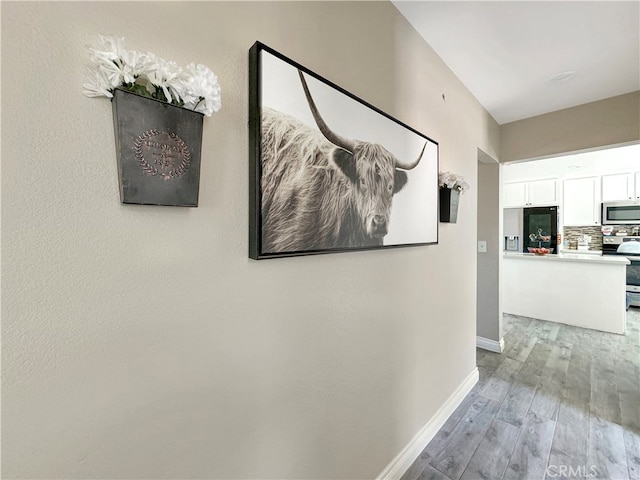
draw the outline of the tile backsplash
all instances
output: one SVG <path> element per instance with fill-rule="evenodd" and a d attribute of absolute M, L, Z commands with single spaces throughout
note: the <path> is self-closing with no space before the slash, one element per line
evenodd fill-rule
<path fill-rule="evenodd" d="M 633 235 L 635 228 L 635 235 L 640 229 L 640 225 L 611 225 L 612 228 L 613 226 L 613 234 L 623 231 L 627 233 L 629 236 Z"/>
<path fill-rule="evenodd" d="M 600 226 L 576 226 L 574 227 L 563 227 L 563 242 L 566 248 L 573 249 L 577 249 L 577 245 L 578 237 L 584 235 L 588 235 L 592 237 L 589 249 L 594 250 L 602 250 L 602 240 L 603 236 Z M 620 231 L 626 231 L 628 235 L 631 235 L 634 227 L 640 228 L 640 225 L 613 225 L 613 234 L 614 234 Z"/>
<path fill-rule="evenodd" d="M 594 250 L 602 250 L 602 234 L 600 226 L 572 226 L 572 227 L 563 227 L 563 240 L 564 248 L 577 249 L 577 245 L 578 237 L 585 235 L 591 236 L 592 238 L 589 249 Z"/>

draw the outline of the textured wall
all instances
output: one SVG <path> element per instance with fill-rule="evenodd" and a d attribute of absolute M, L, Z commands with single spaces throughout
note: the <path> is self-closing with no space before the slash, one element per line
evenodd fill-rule
<path fill-rule="evenodd" d="M 477 148 L 497 158 L 499 128 L 389 2 L 270 3 L 2 2 L 2 438 L 2 478 L 373 478 L 403 448 L 475 367 L 476 201 L 473 195 L 463 196 L 457 225 L 440 225 L 440 245 L 255 262 L 247 258 L 248 231 L 247 51 L 256 39 L 263 41 L 440 142 L 440 168 L 461 173 L 475 189 Z M 182 64 L 194 61 L 207 64 L 218 74 L 223 90 L 223 110 L 205 122 L 199 208 L 123 206 L 119 202 L 110 101 L 81 96 L 87 43 L 94 43 L 98 33 L 124 35 L 130 48 L 150 51 Z"/>

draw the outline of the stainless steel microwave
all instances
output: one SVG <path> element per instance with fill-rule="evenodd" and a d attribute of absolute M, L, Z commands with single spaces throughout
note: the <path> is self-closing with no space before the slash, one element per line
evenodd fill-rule
<path fill-rule="evenodd" d="M 635 224 L 640 226 L 640 201 L 618 201 L 614 202 L 602 202 L 602 214 L 601 219 L 602 225 Z"/>

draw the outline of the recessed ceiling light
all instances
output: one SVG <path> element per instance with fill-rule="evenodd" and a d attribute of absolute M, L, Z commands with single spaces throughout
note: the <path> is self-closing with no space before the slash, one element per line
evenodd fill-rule
<path fill-rule="evenodd" d="M 576 71 L 566 71 L 553 76 L 547 80 L 548 83 L 554 85 L 564 83 L 571 80 L 572 79 L 576 76 Z"/>

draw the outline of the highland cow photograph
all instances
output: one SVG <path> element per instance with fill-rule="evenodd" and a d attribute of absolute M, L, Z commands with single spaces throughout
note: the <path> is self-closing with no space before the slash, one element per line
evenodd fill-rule
<path fill-rule="evenodd" d="M 255 43 L 250 52 L 250 223 L 249 256 L 254 259 L 434 244 L 438 237 L 438 143 L 325 79 L 260 43 Z"/>

